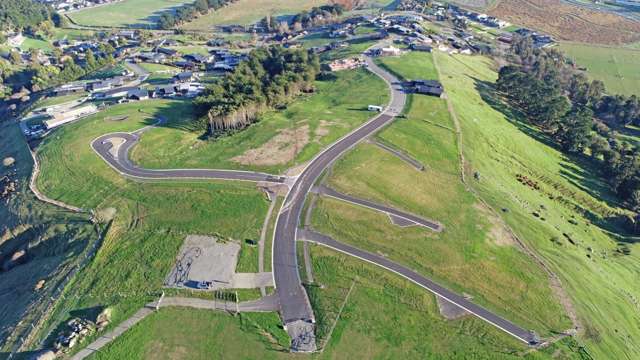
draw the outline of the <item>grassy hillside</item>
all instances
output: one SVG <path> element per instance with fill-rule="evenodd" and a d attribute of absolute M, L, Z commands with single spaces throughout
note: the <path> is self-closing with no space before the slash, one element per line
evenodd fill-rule
<path fill-rule="evenodd" d="M 312 246 L 311 252 L 316 283 L 323 286 L 310 286 L 309 291 L 318 319 L 318 325 L 324 333 L 333 325 L 340 308 L 344 305 L 329 342 L 320 341 L 319 345 L 324 346 L 324 351 L 308 356 L 314 359 L 430 358 L 446 359 L 473 358 L 509 359 L 524 358 L 518 353 L 525 348 L 498 330 L 473 317 L 467 317 L 452 321 L 446 321 L 440 318 L 434 297 L 416 286 L 369 264 L 338 254 L 324 248 Z M 242 314 L 235 318 L 223 313 L 188 309 L 166 308 L 148 317 L 91 359 L 111 359 L 115 358 L 142 359 L 151 357 L 159 359 L 187 358 L 192 359 L 228 358 L 292 359 L 301 357 L 282 350 L 283 334 L 278 316 L 274 314 Z M 523 357 L 529 359 L 548 358 L 550 354 L 566 355 L 575 344 L 567 341 L 544 350 L 544 354 L 532 353 Z"/>
<path fill-rule="evenodd" d="M 178 7 L 186 3 L 193 3 L 193 0 L 124 0 L 114 3 L 85 9 L 67 14 L 75 24 L 90 26 L 117 27 L 128 27 L 147 28 L 151 25 L 155 25 L 155 19 L 164 11 L 168 11 L 172 8 Z"/>
<path fill-rule="evenodd" d="M 460 183 L 455 131 L 444 100 L 425 96 L 412 96 L 406 119 L 401 119 L 380 133 L 379 138 L 386 143 L 401 149 L 424 164 L 427 170 L 420 172 L 396 157 L 371 144 L 361 144 L 336 164 L 328 181 L 332 187 L 350 194 L 388 204 L 442 222 L 446 230 L 438 234 L 416 227 L 400 228 L 392 224 L 385 215 L 335 201 L 322 199 L 313 218 L 314 227 L 339 239 L 376 253 L 381 253 L 443 283 L 459 292 L 469 294 L 476 301 L 519 324 L 535 330 L 543 336 L 550 335 L 550 330 L 563 331 L 571 325 L 551 292 L 543 270 L 520 251 L 499 220 L 490 214 Z M 437 78 L 430 54 L 414 53 L 401 58 L 381 60 L 385 65 L 406 78 Z"/>
<path fill-rule="evenodd" d="M 125 179 L 110 168 L 90 147 L 90 143 L 96 136 L 115 131 L 131 131 L 153 122 L 159 113 L 169 118 L 181 116 L 190 104 L 177 101 L 160 100 L 114 106 L 106 111 L 57 130 L 46 139 L 39 150 L 42 172 L 37 186 L 50 197 L 75 205 L 104 212 L 108 209 L 115 209 L 114 222 L 94 260 L 80 275 L 73 279 L 49 324 L 52 328 L 72 314 L 88 311 L 95 307 L 109 306 L 114 308 L 113 324 L 117 324 L 148 301 L 158 296 L 164 278 L 169 271 L 184 237 L 189 234 L 216 234 L 224 238 L 239 240 L 250 239 L 257 241 L 267 208 L 266 198 L 251 184 L 230 182 L 196 181 L 137 182 Z M 245 263 L 244 257 L 255 259 L 255 248 L 247 246 L 243 240 L 240 263 Z M 257 262 L 242 271 L 257 271 Z"/>
<path fill-rule="evenodd" d="M 515 114 L 511 113 L 492 97 L 492 85 L 497 76 L 490 62 L 481 57 L 450 56 L 438 53 L 436 56 L 441 69 L 443 83 L 456 112 L 462 128 L 464 154 L 468 162 L 465 167 L 468 181 L 493 208 L 500 210 L 503 218 L 519 237 L 543 256 L 561 278 L 575 308 L 584 331 L 579 338 L 593 358 L 632 358 L 640 352 L 640 345 L 635 341 L 640 335 L 640 330 L 637 325 L 640 320 L 639 305 L 640 291 L 636 285 L 637 275 L 640 270 L 636 240 L 617 235 L 609 219 L 620 211 L 612 201 L 606 185 L 593 176 L 596 171 L 584 164 L 579 164 L 548 145 L 544 136 L 520 122 Z M 526 176 L 526 186 L 517 180 L 517 176 Z M 472 174 L 477 171 L 480 175 L 480 181 L 473 180 Z M 630 249 L 631 255 L 623 255 L 622 248 Z"/>
<path fill-rule="evenodd" d="M 586 67 L 587 73 L 591 78 L 602 80 L 605 84 L 609 94 L 640 95 L 640 70 L 640 50 L 632 49 L 625 47 L 609 47 L 585 44 L 569 43 L 561 43 L 560 48 L 581 67 Z"/>
<path fill-rule="evenodd" d="M 11 349 L 14 344 L 19 342 L 22 335 L 30 332 L 32 324 L 36 324 L 47 310 L 51 296 L 57 296 L 70 271 L 83 262 L 85 255 L 97 241 L 100 229 L 91 224 L 89 214 L 75 214 L 39 201 L 27 187 L 33 163 L 26 143 L 17 124 L 6 121 L 0 124 L 0 161 L 8 157 L 15 159 L 15 163 L 7 168 L 0 163 L 0 179 L 8 176 L 11 181 L 16 183 L 16 191 L 9 197 L 0 199 L 0 263 L 5 263 L 15 252 L 26 249 L 25 262 L 7 271 L 0 270 L 0 350 L 0 354 Z M 37 284 L 44 279 L 43 287 L 36 290 Z M 0 194 L 6 183 L 0 182 Z M 8 338 L 9 334 L 18 335 Z"/>
<path fill-rule="evenodd" d="M 317 91 L 313 94 L 302 96 L 282 111 L 269 111 L 262 116 L 259 122 L 242 131 L 216 139 L 202 140 L 203 129 L 192 129 L 191 118 L 183 116 L 171 118 L 172 122 L 165 126 L 150 131 L 143 136 L 141 142 L 132 150 L 132 159 L 145 167 L 156 168 L 235 168 L 263 170 L 275 173 L 309 160 L 323 147 L 333 142 L 367 119 L 371 114 L 366 108 L 368 104 L 384 104 L 388 96 L 387 90 L 382 80 L 365 70 L 337 72 L 335 80 L 316 82 Z"/>

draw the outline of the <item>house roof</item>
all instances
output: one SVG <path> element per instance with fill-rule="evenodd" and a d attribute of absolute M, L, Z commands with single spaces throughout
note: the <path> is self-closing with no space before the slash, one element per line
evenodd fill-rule
<path fill-rule="evenodd" d="M 127 97 L 135 97 L 140 98 L 147 97 L 150 95 L 149 94 L 148 90 L 144 89 L 136 88 L 135 89 L 129 90 L 127 93 Z"/>

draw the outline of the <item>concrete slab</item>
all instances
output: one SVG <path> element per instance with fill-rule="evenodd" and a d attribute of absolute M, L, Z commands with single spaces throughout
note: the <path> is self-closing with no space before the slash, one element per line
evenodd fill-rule
<path fill-rule="evenodd" d="M 233 275 L 233 279 L 231 284 L 229 288 L 242 289 L 250 289 L 270 286 L 274 286 L 273 277 L 272 272 L 265 272 L 261 273 L 237 273 Z"/>
<path fill-rule="evenodd" d="M 224 242 L 210 236 L 188 235 L 177 258 L 175 265 L 165 280 L 165 285 L 171 287 L 185 287 L 196 288 L 199 281 L 213 281 L 215 287 L 226 288 L 231 286 L 235 270 L 240 249 L 240 244 L 228 241 Z"/>
<path fill-rule="evenodd" d="M 118 137 L 114 137 L 109 140 L 113 146 L 109 149 L 109 153 L 115 158 L 118 158 L 118 151 L 121 145 L 125 143 L 126 139 Z"/>

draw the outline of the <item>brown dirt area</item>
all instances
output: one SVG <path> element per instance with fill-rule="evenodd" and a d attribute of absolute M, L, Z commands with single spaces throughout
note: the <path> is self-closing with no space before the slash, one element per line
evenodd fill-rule
<path fill-rule="evenodd" d="M 640 23 L 630 20 L 618 15 L 596 11 L 563 3 L 559 0 L 501 0 L 495 7 L 490 10 L 489 14 L 516 24 L 542 31 L 562 40 L 602 44 L 619 44 L 633 42 L 640 40 Z"/>
<path fill-rule="evenodd" d="M 490 222 L 491 226 L 488 235 L 489 240 L 491 240 L 493 244 L 500 246 L 510 246 L 515 244 L 516 242 L 512 234 L 506 227 L 503 221 L 499 218 L 482 203 L 476 203 L 474 207 L 479 210 L 480 214 Z"/>
<path fill-rule="evenodd" d="M 232 158 L 233 161 L 246 165 L 266 165 L 264 166 L 286 164 L 294 160 L 296 154 L 302 150 L 305 145 L 307 145 L 310 139 L 309 130 L 309 125 L 305 125 L 294 129 L 286 129 L 282 131 L 267 142 L 258 148 L 247 150 L 244 154 Z"/>

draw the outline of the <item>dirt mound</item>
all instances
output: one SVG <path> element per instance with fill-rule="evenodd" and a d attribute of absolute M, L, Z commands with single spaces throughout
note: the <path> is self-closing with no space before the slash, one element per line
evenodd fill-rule
<path fill-rule="evenodd" d="M 246 165 L 273 165 L 286 164 L 293 160 L 298 152 L 300 152 L 308 143 L 310 139 L 309 130 L 309 125 L 305 125 L 295 129 L 284 129 L 280 133 L 258 148 L 247 150 L 244 154 L 232 158 L 233 161 Z"/>
<path fill-rule="evenodd" d="M 501 0 L 493 9 L 489 11 L 490 15 L 509 21 L 515 24 L 542 31 L 552 35 L 557 39 L 582 42 L 604 44 L 618 44 L 640 41 L 640 23 L 630 20 L 618 15 L 593 10 L 563 3 L 559 0 Z"/>

